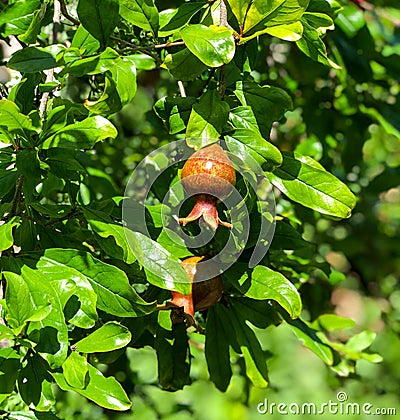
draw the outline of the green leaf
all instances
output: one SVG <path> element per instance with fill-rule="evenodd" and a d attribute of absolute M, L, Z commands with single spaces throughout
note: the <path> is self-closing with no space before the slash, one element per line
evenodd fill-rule
<path fill-rule="evenodd" d="M 205 354 L 208 370 L 210 375 L 210 379 L 220 391 L 225 392 L 228 386 L 232 376 L 232 372 L 230 360 L 229 345 L 229 340 L 225 332 L 226 326 L 226 322 L 230 322 L 229 320 L 230 316 L 225 307 L 222 305 L 217 304 L 209 309 L 207 314 L 206 327 Z"/>
<path fill-rule="evenodd" d="M 265 355 L 257 338 L 253 330 L 246 324 L 245 320 L 239 311 L 232 304 L 231 317 L 231 322 L 236 334 L 236 338 L 244 358 L 246 367 L 246 374 L 256 388 L 266 388 L 268 385 L 268 373 Z"/>
<path fill-rule="evenodd" d="M 23 42 L 28 44 L 36 42 L 37 37 L 40 32 L 42 26 L 42 22 L 46 14 L 48 3 L 43 1 L 39 9 L 34 12 L 31 22 L 25 33 L 18 35 L 19 40 Z"/>
<path fill-rule="evenodd" d="M 116 51 L 109 47 L 107 47 L 102 53 L 81 59 L 81 57 L 69 63 L 61 73 L 61 75 L 67 74 L 72 74 L 78 77 L 89 75 L 101 74 L 113 69 L 116 63 L 120 58 L 119 54 Z"/>
<path fill-rule="evenodd" d="M 8 327 L 6 325 L 0 324 L 0 340 L 6 339 L 10 339 L 14 338 L 14 332 Z M 0 393 L 1 395 L 1 391 Z"/>
<path fill-rule="evenodd" d="M 51 373 L 57 384 L 63 391 L 74 391 L 102 407 L 113 410 L 122 411 L 127 410 L 131 407 L 131 403 L 128 397 L 122 387 L 113 376 L 105 378 L 102 373 L 90 364 L 87 364 L 88 369 L 85 388 L 82 389 L 70 386 L 62 373 Z"/>
<path fill-rule="evenodd" d="M 77 250 L 69 249 L 54 249 L 46 249 L 43 255 L 38 262 L 38 269 L 44 273 L 48 272 L 59 273 L 66 272 L 77 285 L 76 293 L 81 302 L 81 308 L 91 319 L 96 320 L 97 318 L 94 312 L 93 305 L 96 304 L 99 309 L 116 316 L 125 317 L 133 317 L 153 311 L 153 305 L 149 304 L 139 297 L 130 284 L 126 275 L 123 271 L 114 266 L 105 263 L 93 257 L 88 253 Z M 91 289 L 93 289 L 97 296 L 97 302 L 92 296 Z"/>
<path fill-rule="evenodd" d="M 286 111 L 292 109 L 292 101 L 288 94 L 282 89 L 270 86 L 261 86 L 254 82 L 248 79 L 237 82 L 235 91 L 234 92 L 238 98 L 242 105 L 251 107 L 255 116 L 262 135 L 266 138 L 269 138 L 272 123 L 281 119 Z"/>
<path fill-rule="evenodd" d="M 35 312 L 51 303 L 52 308 L 44 319 L 37 321 L 31 321 L 29 325 L 28 332 L 31 340 L 37 342 L 36 351 L 49 363 L 51 367 L 60 367 L 67 355 L 68 345 L 68 333 L 63 313 L 63 306 L 58 291 L 55 290 L 52 283 L 52 279 L 45 276 L 43 274 L 24 265 L 22 266 L 20 275 L 12 272 L 4 272 L 7 282 L 6 297 L 6 301 L 9 312 L 6 319 L 11 327 L 20 327 L 24 325 L 25 321 L 35 316 Z M 70 287 L 66 292 L 71 294 L 73 291 Z"/>
<path fill-rule="evenodd" d="M 106 73 L 105 80 L 105 87 L 102 96 L 96 101 L 85 101 L 85 107 L 91 111 L 98 114 L 111 114 L 117 112 L 125 105 L 131 102 L 136 93 L 136 70 L 134 62 L 120 57 L 112 61 L 114 62 L 109 72 Z"/>
<path fill-rule="evenodd" d="M 74 346 L 78 352 L 85 353 L 89 353 L 106 352 L 115 350 L 127 346 L 131 340 L 131 334 L 128 328 L 116 322 L 108 322 L 83 339 L 77 342 Z"/>
<path fill-rule="evenodd" d="M 198 103 L 193 106 L 187 126 L 186 135 L 186 141 L 189 146 L 198 149 L 214 142 L 218 139 L 228 119 L 229 113 L 229 104 L 221 100 L 220 96 L 216 90 L 210 90 L 202 95 Z"/>
<path fill-rule="evenodd" d="M 259 300 L 263 300 L 270 299 L 275 301 L 288 312 L 291 318 L 298 318 L 302 309 L 302 304 L 300 296 L 294 285 L 280 273 L 263 266 L 258 266 L 254 268 L 251 277 L 251 282 L 250 287 L 246 290 L 245 295 L 248 297 Z"/>
<path fill-rule="evenodd" d="M 0 384 L 0 396 L 5 395 L 11 394 L 14 390 L 16 381 L 19 373 L 20 367 L 20 356 L 14 349 L 10 348 L 0 348 L 0 375 L 1 379 Z M 0 336 L 1 338 L 1 331 Z"/>
<path fill-rule="evenodd" d="M 356 351 L 356 352 L 360 352 L 367 348 L 372 344 L 376 337 L 376 333 L 370 330 L 366 330 L 353 336 L 347 341 L 346 346 L 347 350 Z"/>
<path fill-rule="evenodd" d="M 14 226 L 16 226 L 20 224 L 20 218 L 18 217 L 13 217 L 5 223 L 1 224 L 0 227 L 0 251 L 3 251 L 9 248 L 14 244 L 13 231 Z"/>
<path fill-rule="evenodd" d="M 165 332 L 159 327 L 155 341 L 155 347 L 157 355 L 159 382 L 163 389 L 173 391 L 181 389 L 186 385 L 190 384 L 190 351 L 186 329 L 186 325 L 183 323 L 172 324 L 172 343 L 167 340 Z"/>
<path fill-rule="evenodd" d="M 252 1 L 246 0 L 227 0 L 242 29 L 243 38 L 241 42 L 245 42 L 255 37 L 267 32 L 268 28 L 291 24 L 299 20 L 308 6 L 309 0 L 271 0 L 267 2 L 263 0 L 256 0 Z"/>
<path fill-rule="evenodd" d="M 119 12 L 122 17 L 131 23 L 147 31 L 151 31 L 156 38 L 159 26 L 159 16 L 158 11 L 155 5 L 153 0 L 120 0 L 120 8 Z"/>
<path fill-rule="evenodd" d="M 165 57 L 165 61 L 163 62 L 162 67 L 166 68 L 169 72 L 175 79 L 184 81 L 193 80 L 207 70 L 207 66 L 186 48 L 185 48 L 180 51 L 176 53 L 169 54 Z"/>
<path fill-rule="evenodd" d="M 207 5 L 207 2 L 199 2 L 197 3 L 185 3 L 181 4 L 178 8 L 174 9 L 169 9 L 161 11 L 159 15 L 160 23 L 159 37 L 165 37 L 172 34 L 187 24 L 195 14 Z"/>
<path fill-rule="evenodd" d="M 323 330 L 330 331 L 340 330 L 355 327 L 355 321 L 351 319 L 343 317 L 333 314 L 322 314 L 313 322 L 312 326 L 317 325 L 323 329 Z"/>
<path fill-rule="evenodd" d="M 93 147 L 96 142 L 109 138 L 116 138 L 118 133 L 114 125 L 104 117 L 98 116 L 89 117 L 79 122 L 68 125 L 58 131 L 42 143 L 40 147 L 43 149 L 48 149 L 54 147 L 61 147 L 71 149 L 84 149 Z"/>
<path fill-rule="evenodd" d="M 192 97 L 163 97 L 154 104 L 154 111 L 167 127 L 170 134 L 175 134 L 185 129 L 193 106 L 196 102 L 196 98 Z"/>
<path fill-rule="evenodd" d="M 18 390 L 24 402 L 28 405 L 38 406 L 42 398 L 43 401 L 43 383 L 48 376 L 47 371 L 48 368 L 42 358 L 37 354 L 29 351 L 25 358 L 26 363 L 19 372 L 18 381 Z"/>
<path fill-rule="evenodd" d="M 283 164 L 272 173 L 268 174 L 268 176 L 273 185 L 279 189 L 292 200 L 321 213 L 340 218 L 347 218 L 351 216 L 351 211 L 356 204 L 356 200 L 349 188 L 333 175 L 327 172 L 319 163 L 308 157 L 303 156 L 297 153 L 283 152 L 284 159 Z"/>
<path fill-rule="evenodd" d="M 270 35 L 284 40 L 293 42 L 297 41 L 302 38 L 303 32 L 303 27 L 302 22 L 298 21 L 293 23 L 275 26 L 272 27 L 265 30 L 265 34 L 266 33 Z"/>
<path fill-rule="evenodd" d="M 77 11 L 79 18 L 82 24 L 91 35 L 98 40 L 105 46 L 119 21 L 118 0 L 79 0 Z"/>
<path fill-rule="evenodd" d="M 180 264 L 178 259 L 173 257 L 169 252 L 156 242 L 142 233 L 133 231 L 127 228 L 111 223 L 104 214 L 94 210 L 85 208 L 84 212 L 87 219 L 96 233 L 104 238 L 113 237 L 118 245 L 123 251 L 122 259 L 128 263 L 133 262 L 135 258 L 144 267 L 148 281 L 156 286 L 169 290 L 175 290 L 184 294 L 188 294 L 190 290 L 190 286 L 189 279 L 185 271 Z"/>
<path fill-rule="evenodd" d="M 99 49 L 100 45 L 99 41 L 86 30 L 84 26 L 80 25 L 76 31 L 71 43 L 71 48 L 78 48 L 83 55 L 90 55 L 95 53 Z"/>
<path fill-rule="evenodd" d="M 303 29 L 303 35 L 301 39 L 296 42 L 297 45 L 302 52 L 313 60 L 336 69 L 341 69 L 341 67 L 334 62 L 328 57 L 325 44 L 321 38 L 319 33 L 317 29 L 310 25 L 306 19 L 302 19 Z"/>
<path fill-rule="evenodd" d="M 7 100 L 0 100 L 0 132 L 5 131 L 8 133 L 14 133 L 23 137 L 26 139 L 30 138 L 31 133 L 37 132 L 37 129 L 33 125 L 32 120 L 27 116 L 22 114 L 17 106 L 14 102 Z M 10 136 L 10 142 L 13 142 L 13 138 Z"/>
<path fill-rule="evenodd" d="M 235 44 L 231 30 L 225 27 L 212 25 L 208 27 L 201 24 L 190 24 L 179 32 L 188 49 L 200 60 L 209 67 L 219 67 L 230 62 L 233 58 L 235 54 Z"/>
<path fill-rule="evenodd" d="M 292 320 L 287 317 L 287 315 L 282 313 L 283 316 L 291 329 L 302 343 L 305 346 L 311 350 L 315 354 L 322 359 L 325 363 L 329 365 L 333 365 L 334 361 L 334 357 L 332 349 L 327 345 L 321 341 L 321 340 L 318 336 L 316 331 L 310 327 L 307 323 L 300 319 L 296 319 Z"/>
<path fill-rule="evenodd" d="M 19 175 L 17 171 L 14 169 L 6 169 L 9 165 L 10 164 L 4 165 L 0 164 L 0 199 L 1 199 L 9 193 L 15 186 Z"/>
<path fill-rule="evenodd" d="M 38 72 L 56 67 L 57 63 L 50 49 L 46 48 L 34 47 L 26 47 L 26 48 L 19 50 L 13 54 L 9 61 L 8 60 L 7 66 L 12 69 L 18 71 L 22 73 L 33 73 Z"/>
<path fill-rule="evenodd" d="M 84 389 L 86 385 L 86 381 L 88 372 L 88 363 L 85 357 L 74 351 L 67 357 L 62 366 L 63 373 L 65 380 L 70 386 L 75 388 Z"/>
<path fill-rule="evenodd" d="M 248 154 L 261 166 L 267 171 L 270 171 L 281 165 L 283 160 L 281 153 L 274 145 L 262 137 L 258 130 L 243 128 L 238 128 L 234 133 L 229 136 L 224 137 L 231 152 L 238 156 L 245 162 Z"/>
<path fill-rule="evenodd" d="M 35 13 L 42 3 L 40 0 L 18 0 L 13 3 L 9 4 L 6 8 L 2 10 L 0 17 L 0 24 L 1 32 L 4 36 L 24 34 L 28 29 L 34 17 Z"/>

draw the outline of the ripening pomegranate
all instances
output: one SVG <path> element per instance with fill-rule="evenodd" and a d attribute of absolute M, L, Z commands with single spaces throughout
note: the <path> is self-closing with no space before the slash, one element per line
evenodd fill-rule
<path fill-rule="evenodd" d="M 216 206 L 219 201 L 229 196 L 232 191 L 236 181 L 236 175 L 232 163 L 224 151 L 218 144 L 215 143 L 195 152 L 186 162 L 183 167 L 181 177 L 183 186 L 187 194 L 191 195 L 195 202 L 193 209 L 187 217 L 178 219 L 184 226 L 188 223 L 202 217 L 205 223 L 215 231 L 220 224 L 231 229 L 231 224 L 220 220 L 218 214 Z"/>
<path fill-rule="evenodd" d="M 205 260 L 205 257 L 194 256 L 185 259 L 181 264 L 187 273 L 190 279 L 192 287 L 192 292 L 188 295 L 184 295 L 178 292 L 172 291 L 172 304 L 184 308 L 184 312 L 194 317 L 194 312 L 207 309 L 216 304 L 222 295 L 223 289 L 223 285 L 221 277 L 217 276 L 207 280 L 201 281 L 202 278 L 207 278 L 207 274 L 203 268 L 198 263 Z"/>

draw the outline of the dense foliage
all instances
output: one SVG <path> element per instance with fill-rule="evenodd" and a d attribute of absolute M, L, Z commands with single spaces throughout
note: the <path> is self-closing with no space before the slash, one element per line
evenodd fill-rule
<path fill-rule="evenodd" d="M 267 333 L 285 327 L 330 368 L 332 378 L 355 377 L 359 362 L 380 363 L 383 357 L 369 349 L 377 334 L 370 325 L 348 311 L 349 318 L 334 313 L 334 291 L 343 284 L 379 301 L 386 325 L 386 344 L 398 335 L 400 259 L 396 253 L 396 237 L 399 233 L 400 127 L 398 100 L 400 66 L 398 42 L 400 11 L 395 1 L 369 3 L 328 0 L 180 1 L 124 0 L 19 0 L 0 3 L 0 28 L 6 72 L 1 86 L 0 117 L 0 239 L 2 283 L 0 338 L 0 412 L 12 418 L 52 418 L 75 415 L 60 403 L 75 393 L 103 408 L 110 418 L 118 411 L 133 410 L 153 397 L 143 384 L 150 383 L 170 391 L 192 388 L 205 379 L 225 394 L 235 386 L 248 404 L 251 393 L 269 386 L 271 351 L 287 351 L 285 342 L 269 347 Z M 184 237 L 179 236 L 177 218 L 188 213 L 192 204 L 179 183 L 182 166 L 191 153 L 218 140 L 236 169 L 236 189 L 241 199 L 218 207 L 221 217 L 233 224 L 232 230 L 220 226 L 207 244 L 192 245 L 200 230 L 195 222 L 183 227 Z M 164 304 L 171 299 L 171 291 L 189 293 L 189 279 L 179 261 L 194 254 L 220 258 L 224 293 L 217 305 L 195 314 L 197 329 L 184 322 L 174 322 Z M 389 381 L 383 392 L 395 392 L 396 386 Z M 140 370 L 144 362 L 158 377 Z M 376 349 L 384 356 L 384 344 Z M 200 232 L 211 233 L 204 225 Z"/>

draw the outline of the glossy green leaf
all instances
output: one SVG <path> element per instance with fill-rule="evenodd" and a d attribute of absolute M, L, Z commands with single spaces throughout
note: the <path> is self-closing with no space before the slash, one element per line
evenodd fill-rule
<path fill-rule="evenodd" d="M 175 134 L 185 129 L 193 106 L 196 102 L 196 98 L 192 97 L 163 97 L 154 104 L 154 110 L 155 112 L 167 127 L 170 134 Z"/>
<path fill-rule="evenodd" d="M 169 72 L 175 79 L 184 81 L 193 80 L 207 70 L 207 66 L 186 48 L 185 48 L 178 52 L 167 55 L 162 65 L 162 67 L 166 68 Z"/>
<path fill-rule="evenodd" d="M 229 341 L 225 332 L 226 328 L 226 308 L 221 305 L 215 305 L 209 309 L 207 314 L 206 327 L 205 353 L 210 379 L 220 391 L 225 392 L 230 382 L 232 376 L 232 372 L 230 360 L 229 345 Z"/>
<path fill-rule="evenodd" d="M 305 19 L 302 20 L 303 28 L 303 35 L 301 39 L 297 41 L 297 45 L 302 52 L 315 61 L 319 62 L 323 64 L 331 67 L 335 69 L 341 69 L 341 67 L 334 62 L 328 57 L 326 47 L 317 29 L 310 25 L 310 23 Z"/>
<path fill-rule="evenodd" d="M 265 170 L 270 171 L 281 165 L 283 160 L 281 153 L 274 145 L 262 137 L 258 130 L 239 128 L 229 136 L 225 136 L 228 147 L 232 153 L 242 158 L 245 163 L 246 159 L 246 155 L 248 154 Z"/>
<path fill-rule="evenodd" d="M 286 316 L 284 316 L 290 328 L 295 334 L 302 344 L 308 348 L 328 365 L 333 365 L 334 361 L 334 355 L 332 349 L 326 344 L 325 344 L 317 334 L 317 331 L 311 328 L 307 323 L 300 319 L 291 320 Z"/>
<path fill-rule="evenodd" d="M 310 158 L 294 153 L 283 152 L 284 159 L 283 164 L 272 173 L 268 174 L 268 176 L 273 185 L 279 189 L 292 200 L 300 203 L 305 206 L 324 214 L 342 218 L 350 217 L 351 211 L 356 203 L 355 197 L 348 187 L 333 175 L 329 173 L 317 162 Z"/>
<path fill-rule="evenodd" d="M 220 96 L 216 90 L 210 90 L 203 94 L 198 103 L 193 106 L 187 126 L 186 135 L 186 141 L 189 146 L 198 149 L 214 142 L 218 139 L 228 119 L 229 113 L 229 104 L 221 100 Z"/>
<path fill-rule="evenodd" d="M 118 0 L 80 0 L 77 7 L 77 13 L 82 24 L 90 34 L 98 40 L 104 45 L 108 42 L 109 38 L 119 21 L 119 11 Z"/>
<path fill-rule="evenodd" d="M 194 25 L 189 25 L 180 31 L 180 34 L 188 49 L 200 60 L 206 65 L 210 67 L 219 67 L 230 62 L 233 58 L 235 53 L 235 44 L 231 30 L 225 27 L 212 25 L 208 27 L 201 24 L 192 24 Z"/>
<path fill-rule="evenodd" d="M 245 295 L 251 298 L 259 300 L 271 299 L 279 303 L 279 305 L 287 311 L 292 318 L 296 318 L 300 315 L 302 308 L 302 304 L 300 296 L 294 285 L 280 273 L 263 266 L 258 266 L 254 268 L 251 277 L 251 282 L 250 287 L 246 290 Z"/>
<path fill-rule="evenodd" d="M 50 301 L 52 308 L 44 319 L 30 322 L 28 332 L 31 336 L 31 340 L 37 342 L 36 351 L 49 363 L 51 367 L 59 367 L 63 362 L 67 355 L 68 343 L 68 333 L 63 313 L 63 306 L 59 295 L 53 286 L 51 281 L 52 279 L 45 276 L 43 274 L 24 265 L 21 269 L 21 275 L 11 272 L 4 272 L 7 282 L 6 297 L 7 307 L 10 308 L 6 318 L 10 326 L 15 328 L 23 325 L 25 321 L 34 316 L 35 312 L 47 306 Z"/>
<path fill-rule="evenodd" d="M 72 149 L 84 149 L 93 147 L 96 142 L 109 138 L 115 138 L 118 133 L 114 125 L 104 117 L 98 116 L 89 117 L 79 122 L 67 126 L 61 129 L 43 142 L 40 147 L 43 149 L 48 149 L 54 147 L 60 147 Z"/>
<path fill-rule="evenodd" d="M 36 132 L 37 130 L 33 125 L 32 120 L 27 116 L 21 113 L 19 109 L 15 103 L 11 101 L 7 100 L 0 100 L 0 132 L 6 131 L 10 137 L 10 142 L 13 142 L 13 138 L 9 133 L 14 133 L 28 139 L 32 133 Z"/>
<path fill-rule="evenodd" d="M 293 42 L 297 41 L 302 38 L 303 31 L 303 27 L 302 22 L 298 21 L 293 23 L 275 26 L 272 27 L 265 30 L 265 33 L 270 35 L 284 40 Z"/>
<path fill-rule="evenodd" d="M 255 131 L 259 131 L 258 123 L 254 114 L 252 107 L 248 106 L 239 106 L 230 110 L 229 118 L 232 124 L 236 128 L 241 128 L 250 129 Z"/>
<path fill-rule="evenodd" d="M 94 54 L 99 48 L 100 44 L 98 40 L 86 30 L 84 26 L 80 25 L 76 31 L 71 43 L 71 48 L 78 48 L 83 54 L 88 55 Z"/>
<path fill-rule="evenodd" d="M 38 72 L 56 67 L 57 63 L 53 55 L 49 49 L 42 48 L 38 47 L 27 47 L 14 53 L 6 65 L 11 69 L 16 70 L 22 73 L 33 73 Z"/>
<path fill-rule="evenodd" d="M 262 135 L 266 138 L 269 138 L 272 123 L 281 119 L 286 111 L 292 109 L 292 101 L 288 94 L 282 89 L 270 86 L 261 86 L 248 79 L 247 80 L 237 82 L 235 91 L 234 92 L 243 106 L 250 106 L 252 109 L 255 116 Z"/>
<path fill-rule="evenodd" d="M 120 0 L 120 8 L 119 12 L 122 17 L 131 23 L 147 31 L 151 31 L 155 37 L 157 35 L 159 24 L 159 16 L 158 11 L 155 5 L 153 0 Z"/>
<path fill-rule="evenodd" d="M 1 32 L 4 36 L 24 34 L 30 26 L 35 14 L 42 2 L 39 0 L 18 0 L 13 3 L 9 4 L 6 8 L 2 10 L 0 17 L 0 24 Z"/>
<path fill-rule="evenodd" d="M 75 388 L 84 389 L 86 385 L 86 381 L 88 372 L 88 363 L 85 356 L 80 355 L 73 350 L 64 362 L 62 366 L 62 369 L 65 380 L 70 386 Z"/>
<path fill-rule="evenodd" d="M 350 328 L 354 327 L 356 323 L 354 320 L 333 314 L 322 314 L 314 321 L 312 325 L 316 324 L 321 328 L 326 331 L 332 331 Z"/>
<path fill-rule="evenodd" d="M 95 232 L 103 238 L 113 237 L 119 247 L 123 250 L 122 259 L 128 263 L 136 258 L 139 263 L 144 267 L 148 281 L 156 286 L 169 290 L 175 290 L 185 294 L 189 292 L 190 286 L 186 272 L 181 266 L 178 259 L 173 257 L 169 252 L 156 242 L 142 233 L 134 231 L 112 223 L 99 212 L 91 210 L 85 209 L 86 217 Z"/>
<path fill-rule="evenodd" d="M 125 105 L 131 102 L 136 93 L 136 71 L 135 64 L 131 61 L 130 61 L 121 57 L 113 60 L 113 65 L 107 73 L 105 77 L 105 85 L 103 93 L 99 99 L 95 101 L 85 101 L 85 107 L 94 113 L 106 115 L 114 113 L 120 110 Z"/>
<path fill-rule="evenodd" d="M 18 36 L 19 40 L 23 42 L 28 44 L 36 42 L 37 37 L 40 32 L 43 20 L 46 14 L 48 3 L 43 1 L 40 6 L 34 13 L 31 21 L 26 31 Z"/>
<path fill-rule="evenodd" d="M 242 29 L 243 42 L 266 32 L 267 28 L 291 24 L 299 20 L 308 6 L 309 0 L 272 0 L 267 2 L 263 0 L 256 0 L 252 1 L 246 0 L 227 0 Z"/>
<path fill-rule="evenodd" d="M 127 346 L 131 340 L 131 334 L 128 328 L 116 322 L 108 322 L 83 339 L 74 344 L 77 351 L 83 353 L 89 353 L 106 352 L 115 350 Z"/>
<path fill-rule="evenodd" d="M 14 243 L 13 232 L 13 228 L 20 223 L 20 218 L 18 217 L 13 217 L 5 223 L 1 224 L 0 227 L 0 251 L 3 251 L 11 247 Z"/>
<path fill-rule="evenodd" d="M 63 391 L 74 391 L 92 401 L 102 407 L 113 410 L 122 411 L 129 409 L 131 407 L 131 403 L 128 397 L 122 387 L 113 376 L 105 378 L 102 373 L 90 364 L 87 364 L 88 369 L 85 389 L 81 389 L 70 386 L 66 381 L 62 373 L 51 373 L 57 384 Z"/>
<path fill-rule="evenodd" d="M 0 324 L 0 340 L 6 339 L 10 339 L 14 338 L 14 334 L 13 330 L 6 326 L 7 325 Z M 0 393 L 1 395 L 1 391 Z"/>
<path fill-rule="evenodd" d="M 119 55 L 116 51 L 109 47 L 107 47 L 102 53 L 81 59 L 77 59 L 68 64 L 62 72 L 61 75 L 67 74 L 72 74 L 78 77 L 86 75 L 90 75 L 101 74 L 113 69 L 116 63 L 116 61 L 120 59 Z"/>
<path fill-rule="evenodd" d="M 110 314 L 122 317 L 134 317 L 152 311 L 153 305 L 149 304 L 139 297 L 131 286 L 125 273 L 116 267 L 105 263 L 93 257 L 88 253 L 71 249 L 57 249 L 55 248 L 46 250 L 38 263 L 38 269 L 45 273 L 50 270 L 61 272 L 70 273 L 72 280 L 77 284 L 77 295 L 80 300 L 83 307 L 81 309 L 95 321 L 92 305 L 96 304 L 98 308 Z M 91 287 L 97 295 L 97 302 L 91 302 Z M 58 270 L 54 269 L 58 266 Z"/>
<path fill-rule="evenodd" d="M 178 8 L 174 9 L 169 9 L 161 11 L 159 15 L 160 21 L 160 25 L 159 36 L 164 37 L 172 34 L 178 30 L 186 25 L 194 15 L 207 5 L 207 2 L 197 2 L 195 3 L 182 3 Z"/>

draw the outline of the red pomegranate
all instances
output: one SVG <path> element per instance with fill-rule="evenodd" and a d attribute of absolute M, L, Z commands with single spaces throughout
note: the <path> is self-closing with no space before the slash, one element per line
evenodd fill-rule
<path fill-rule="evenodd" d="M 172 304 L 184 308 L 184 312 L 194 317 L 194 312 L 207 309 L 216 304 L 222 295 L 223 289 L 223 284 L 220 276 L 213 277 L 213 278 L 201 281 L 202 278 L 207 278 L 207 274 L 203 268 L 198 263 L 205 260 L 205 257 L 194 256 L 185 259 L 181 264 L 187 273 L 190 279 L 192 287 L 192 292 L 188 295 L 184 295 L 178 292 L 172 291 Z"/>
<path fill-rule="evenodd" d="M 232 163 L 224 151 L 218 144 L 215 143 L 195 152 L 186 162 L 183 167 L 181 176 L 183 187 L 187 194 L 191 195 L 195 202 L 193 209 L 187 217 L 178 219 L 184 226 L 190 222 L 202 218 L 204 222 L 215 231 L 220 224 L 231 229 L 232 224 L 220 220 L 218 214 L 216 206 L 219 201 L 227 197 L 232 191 L 236 181 L 236 176 Z"/>

